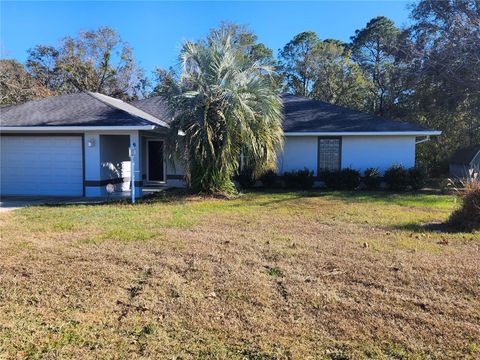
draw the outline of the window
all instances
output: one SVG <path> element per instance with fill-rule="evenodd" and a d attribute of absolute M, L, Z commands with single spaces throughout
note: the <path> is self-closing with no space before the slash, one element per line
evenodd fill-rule
<path fill-rule="evenodd" d="M 341 138 L 319 138 L 318 143 L 318 170 L 319 172 L 327 170 L 335 171 L 340 169 L 341 165 Z"/>

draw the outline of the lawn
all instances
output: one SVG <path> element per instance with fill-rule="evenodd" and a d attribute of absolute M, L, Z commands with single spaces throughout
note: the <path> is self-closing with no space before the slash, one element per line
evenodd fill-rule
<path fill-rule="evenodd" d="M 426 223 L 445 220 L 457 205 L 453 196 L 370 193 L 283 192 L 275 193 L 252 192 L 233 200 L 172 196 L 135 205 L 121 204 L 30 207 L 0 215 L 0 358 L 37 358 L 120 359 L 124 358 L 177 359 L 411 359 L 480 358 L 480 234 L 441 233 L 422 227 Z"/>

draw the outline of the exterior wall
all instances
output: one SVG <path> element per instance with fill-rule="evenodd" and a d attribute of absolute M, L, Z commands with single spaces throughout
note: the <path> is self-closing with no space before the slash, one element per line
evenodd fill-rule
<path fill-rule="evenodd" d="M 133 148 L 136 149 L 135 154 L 133 157 L 134 177 L 134 187 L 135 193 L 137 197 L 142 197 L 142 185 L 143 187 L 142 178 L 142 164 L 141 160 L 144 155 L 143 150 L 141 144 L 141 137 L 138 131 L 130 133 L 130 144 L 129 148 Z"/>
<path fill-rule="evenodd" d="M 343 136 L 341 143 L 341 167 L 357 169 L 361 172 L 370 167 L 378 168 L 382 173 L 389 167 L 396 164 L 406 167 L 413 167 L 415 164 L 415 136 Z M 305 167 L 313 171 L 315 176 L 318 176 L 318 136 L 285 136 L 284 149 L 279 156 L 277 164 L 277 170 L 279 174 L 289 171 L 302 169 Z"/>
<path fill-rule="evenodd" d="M 344 136 L 342 139 L 342 145 L 341 164 L 342 168 L 352 168 L 361 171 L 371 167 L 380 169 L 381 174 L 392 165 L 401 165 L 407 168 L 415 166 L 415 146 L 416 138 L 413 136 Z"/>
<path fill-rule="evenodd" d="M 470 177 L 470 170 L 471 170 L 468 165 L 449 164 L 449 170 L 450 176 L 454 177 L 455 178 L 466 178 Z"/>
<path fill-rule="evenodd" d="M 318 136 L 306 136 L 292 137 L 286 136 L 284 139 L 284 148 L 282 153 L 278 155 L 277 168 L 277 173 L 282 174 L 285 172 L 307 168 L 313 171 L 315 176 L 317 176 L 318 140 Z"/>
<path fill-rule="evenodd" d="M 100 166 L 100 134 L 96 133 L 86 132 L 84 135 L 84 152 L 85 192 L 85 196 L 89 197 L 102 196 L 103 194 L 102 190 L 99 186 L 95 186 L 94 182 L 101 181 Z M 89 143 L 94 145 L 89 147 Z"/>
<path fill-rule="evenodd" d="M 146 139 L 150 137 L 162 139 L 166 136 L 160 133 L 152 132 L 126 131 L 88 131 L 75 133 L 79 136 L 83 135 L 83 142 L 84 153 L 83 164 L 85 191 L 85 196 L 102 196 L 106 194 L 105 186 L 111 179 L 120 178 L 130 178 L 130 167 L 128 150 L 129 146 L 136 145 L 135 166 L 135 189 L 137 196 L 141 196 L 142 180 L 146 180 Z M 369 167 L 376 167 L 382 172 L 392 165 L 397 164 L 407 167 L 415 166 L 415 136 L 342 136 L 341 163 L 342 168 L 350 167 L 362 171 Z M 311 169 L 317 177 L 318 155 L 318 136 L 285 136 L 284 151 L 278 156 L 278 173 L 306 168 Z M 171 160 L 166 159 L 166 186 L 184 186 L 183 175 L 183 168 L 177 160 L 174 165 Z M 120 190 L 128 190 L 130 186 L 130 181 L 119 184 Z"/>
<path fill-rule="evenodd" d="M 165 151 L 165 163 L 166 179 L 165 186 L 174 187 L 184 187 L 185 183 L 183 179 L 184 174 L 184 170 L 178 159 L 174 159 L 170 158 L 170 154 Z M 147 139 L 158 139 L 166 141 L 165 135 L 159 135 L 152 133 L 143 133 L 141 137 L 141 147 L 143 150 L 143 155 L 141 159 L 142 177 L 144 185 L 148 185 L 147 178 L 147 158 L 146 154 L 147 150 Z"/>
<path fill-rule="evenodd" d="M 177 187 L 185 187 L 186 185 L 184 179 L 184 175 L 185 173 L 183 167 L 179 161 L 178 159 L 170 159 L 166 161 L 167 183 L 168 186 Z"/>

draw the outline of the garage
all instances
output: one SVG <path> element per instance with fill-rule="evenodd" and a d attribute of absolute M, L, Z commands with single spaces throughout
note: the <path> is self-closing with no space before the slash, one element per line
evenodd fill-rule
<path fill-rule="evenodd" d="M 0 137 L 0 194 L 5 195 L 37 195 L 60 196 L 83 196 L 83 163 L 82 136 L 78 135 L 72 136 L 63 136 L 48 135 L 44 136 L 12 135 Z"/>

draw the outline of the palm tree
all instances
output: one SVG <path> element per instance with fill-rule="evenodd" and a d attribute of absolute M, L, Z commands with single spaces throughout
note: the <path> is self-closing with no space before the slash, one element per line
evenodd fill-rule
<path fill-rule="evenodd" d="M 232 178 L 242 168 L 247 168 L 257 177 L 267 170 L 276 167 L 277 153 L 283 147 L 282 114 L 282 103 L 277 93 L 273 76 L 273 69 L 249 58 L 242 47 L 232 41 L 232 33 L 228 28 L 212 32 L 207 39 L 196 43 L 186 42 L 180 52 L 181 75 L 177 76 L 174 72 L 164 73 L 157 91 L 169 105 L 174 118 L 171 124 L 173 144 L 183 163 L 187 174 L 187 181 L 194 190 L 206 193 L 234 193 L 235 189 Z"/>

